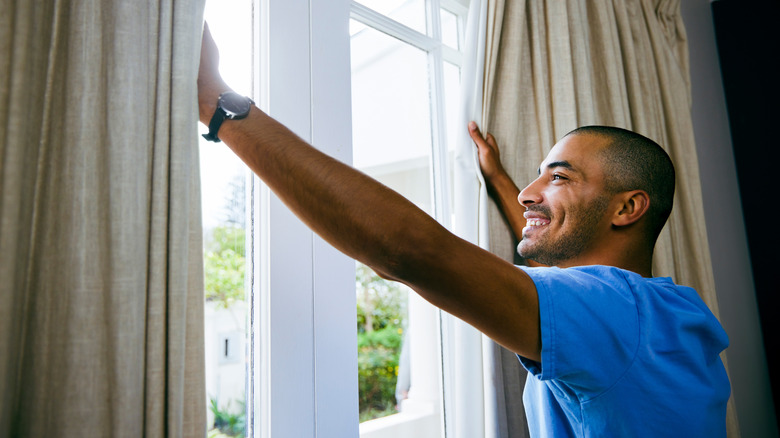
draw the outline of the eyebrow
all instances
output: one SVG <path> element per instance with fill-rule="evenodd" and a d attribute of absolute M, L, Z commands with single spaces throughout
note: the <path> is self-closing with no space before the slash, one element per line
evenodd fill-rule
<path fill-rule="evenodd" d="M 549 163 L 546 167 L 547 169 L 551 169 L 561 167 L 570 170 L 575 170 L 571 163 L 567 161 L 563 160 L 561 161 L 557 161 Z M 537 169 L 537 174 L 541 174 L 541 168 Z"/>

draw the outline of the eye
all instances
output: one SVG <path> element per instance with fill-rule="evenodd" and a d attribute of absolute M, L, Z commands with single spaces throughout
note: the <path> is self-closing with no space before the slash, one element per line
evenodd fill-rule
<path fill-rule="evenodd" d="M 559 181 L 568 179 L 564 176 L 556 173 L 557 174 L 553 174 L 551 178 L 552 178 L 553 181 Z"/>

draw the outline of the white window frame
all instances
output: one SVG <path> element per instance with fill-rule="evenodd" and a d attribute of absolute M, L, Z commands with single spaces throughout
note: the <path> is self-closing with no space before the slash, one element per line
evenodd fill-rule
<path fill-rule="evenodd" d="M 353 261 L 323 241 L 298 220 L 260 180 L 254 177 L 250 188 L 252 219 L 248 227 L 252 236 L 250 261 L 251 266 L 249 372 L 247 386 L 247 435 L 254 437 L 355 437 L 359 436 L 358 415 L 356 307 Z M 404 40 L 428 51 L 433 90 L 440 100 L 432 106 L 432 130 L 435 148 L 432 152 L 433 184 L 439 188 L 433 197 L 436 216 L 449 229 L 450 213 L 447 176 L 446 168 L 447 152 L 444 129 L 442 60 L 460 65 L 460 53 L 427 36 L 391 21 L 349 0 L 255 0 L 255 51 L 257 55 L 253 95 L 259 107 L 324 152 L 351 165 L 351 106 L 349 16 L 371 20 L 371 26 L 393 35 L 404 34 Z M 464 7 L 459 0 L 429 0 L 428 16 L 435 18 L 429 25 L 433 35 L 440 41 L 439 14 L 441 4 L 451 10 Z M 439 312 L 430 307 L 420 322 L 439 325 Z M 414 422 L 400 421 L 408 428 Z"/>
<path fill-rule="evenodd" d="M 252 222 L 253 235 L 257 237 L 253 246 L 252 305 L 250 324 L 252 335 L 250 355 L 252 364 L 248 387 L 248 434 L 254 437 L 354 437 L 358 435 L 356 305 L 354 287 L 354 262 L 324 242 L 299 221 L 258 179 L 253 184 L 255 218 Z M 351 154 L 349 39 L 347 28 L 349 0 L 259 0 L 256 4 L 255 45 L 259 50 L 255 99 L 259 106 L 303 138 L 330 155 L 349 163 Z"/>
<path fill-rule="evenodd" d="M 462 68 L 463 53 L 442 43 L 440 10 L 443 6 L 460 17 L 459 48 L 464 47 L 463 34 L 468 7 L 456 0 L 426 0 L 428 35 L 406 26 L 355 1 L 351 3 L 350 18 L 426 52 L 428 57 L 429 86 L 435 99 L 430 103 L 432 146 L 430 165 L 431 177 L 431 189 L 434 215 L 443 226 L 451 228 L 450 184 L 447 169 L 448 154 L 444 108 L 444 88 L 443 69 L 445 61 Z M 400 413 L 361 423 L 360 436 L 364 438 L 388 438 L 401 436 L 412 437 L 444 436 L 445 422 L 442 388 L 443 374 L 448 370 L 442 369 L 441 312 L 413 293 L 409 298 L 410 368 L 412 386 Z"/>

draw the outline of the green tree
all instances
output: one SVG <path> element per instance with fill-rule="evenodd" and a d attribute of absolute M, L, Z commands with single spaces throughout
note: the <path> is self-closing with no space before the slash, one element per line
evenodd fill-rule
<path fill-rule="evenodd" d="M 246 259 L 245 254 L 245 229 L 230 225 L 223 225 L 214 228 L 207 237 L 204 254 L 205 292 L 207 301 L 216 301 L 220 307 L 228 308 L 235 301 L 244 300 Z"/>
<path fill-rule="evenodd" d="M 408 291 L 400 284 L 384 280 L 365 265 L 358 263 L 356 270 L 356 284 L 358 323 L 358 367 L 360 420 L 364 421 L 390 414 L 395 412 L 395 388 L 398 374 L 399 360 L 404 330 Z"/>
<path fill-rule="evenodd" d="M 406 307 L 407 293 L 404 287 L 398 283 L 387 281 L 378 276 L 375 272 L 365 265 L 358 262 L 356 269 L 356 280 L 358 331 L 362 333 L 381 329 L 389 325 L 399 327 L 403 326 L 406 313 Z"/>

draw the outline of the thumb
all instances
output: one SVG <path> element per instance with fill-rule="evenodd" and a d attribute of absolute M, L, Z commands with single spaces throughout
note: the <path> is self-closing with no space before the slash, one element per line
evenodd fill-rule
<path fill-rule="evenodd" d="M 468 123 L 468 128 L 469 134 L 473 140 L 477 143 L 483 143 L 486 141 L 483 137 L 476 123 L 477 122 L 472 121 Z"/>

